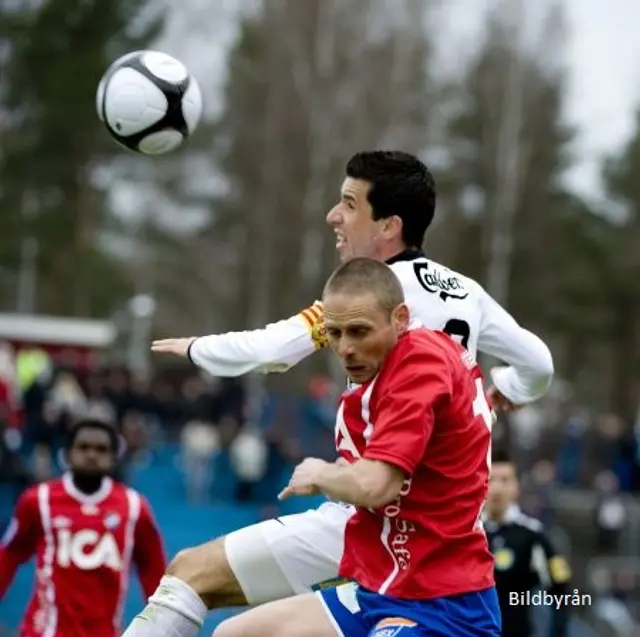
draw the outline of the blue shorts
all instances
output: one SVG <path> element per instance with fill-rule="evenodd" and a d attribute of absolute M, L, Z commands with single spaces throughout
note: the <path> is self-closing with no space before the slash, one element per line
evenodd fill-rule
<path fill-rule="evenodd" d="M 330 589 L 324 589 L 315 593 L 321 600 L 339 637 L 397 637 L 401 632 L 401 637 L 499 637 L 501 632 L 501 617 L 497 595 L 494 587 L 477 592 L 422 601 L 400 599 L 373 593 L 352 582 Z"/>

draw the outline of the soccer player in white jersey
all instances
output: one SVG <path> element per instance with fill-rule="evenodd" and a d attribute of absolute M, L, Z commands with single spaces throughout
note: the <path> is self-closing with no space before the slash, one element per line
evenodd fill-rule
<path fill-rule="evenodd" d="M 327 214 L 327 222 L 335 231 L 341 261 L 362 255 L 388 262 L 402 283 L 407 304 L 414 322 L 447 332 L 462 343 L 475 357 L 478 349 L 508 364 L 490 371 L 494 386 L 489 391 L 496 409 L 510 409 L 540 398 L 548 389 L 554 372 L 550 351 L 539 338 L 522 327 L 474 281 L 426 258 L 419 249 L 434 215 L 436 197 L 433 177 L 425 165 L 413 155 L 397 151 L 358 152 L 348 162 L 338 204 Z M 320 508 L 259 523 L 177 554 L 156 592 L 126 631 L 126 637 L 195 637 L 209 609 L 249 604 L 255 605 L 305 592 L 336 577 L 343 550 L 344 528 L 354 509 L 341 503 L 325 502 Z M 153 351 L 189 357 L 195 364 L 215 376 L 238 376 L 251 371 L 271 372 L 287 370 L 318 349 L 326 347 L 321 304 L 317 302 L 299 314 L 261 329 L 195 338 L 169 339 L 153 343 Z"/>

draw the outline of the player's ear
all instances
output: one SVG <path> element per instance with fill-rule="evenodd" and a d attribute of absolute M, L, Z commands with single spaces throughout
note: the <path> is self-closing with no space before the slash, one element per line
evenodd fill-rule
<path fill-rule="evenodd" d="M 410 315 L 408 307 L 405 303 L 401 303 L 394 309 L 393 314 L 393 323 L 396 330 L 401 333 L 407 330 L 409 326 L 410 320 Z"/>
<path fill-rule="evenodd" d="M 385 219 L 383 227 L 383 233 L 387 239 L 393 239 L 399 236 L 401 236 L 403 223 L 401 218 L 397 215 L 393 215 Z"/>

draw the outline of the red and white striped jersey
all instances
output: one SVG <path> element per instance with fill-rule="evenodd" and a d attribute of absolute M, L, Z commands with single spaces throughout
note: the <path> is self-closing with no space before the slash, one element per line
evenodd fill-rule
<path fill-rule="evenodd" d="M 492 415 L 485 396 L 481 371 L 469 353 L 442 332 L 417 329 L 404 334 L 388 355 L 377 377 L 344 393 L 338 411 L 336 426 L 336 447 L 340 455 L 351 463 L 361 458 L 393 464 L 405 472 L 407 478 L 396 500 L 377 510 L 358 508 L 347 524 L 340 575 L 355 581 L 368 590 L 399 598 L 424 600 L 483 590 L 493 585 L 493 559 L 479 518 L 488 488 Z"/>
<path fill-rule="evenodd" d="M 120 622 L 132 563 L 136 564 L 143 590 L 148 597 L 154 592 L 164 572 L 165 558 L 161 539 L 148 505 L 139 493 L 106 477 L 97 493 L 86 495 L 76 488 L 69 474 L 58 479 L 42 483 L 25 491 L 19 500 L 14 517 L 0 545 L 0 600 L 10 584 L 18 566 L 36 554 L 36 577 L 35 588 L 20 631 L 21 637 L 113 637 L 120 634 Z"/>

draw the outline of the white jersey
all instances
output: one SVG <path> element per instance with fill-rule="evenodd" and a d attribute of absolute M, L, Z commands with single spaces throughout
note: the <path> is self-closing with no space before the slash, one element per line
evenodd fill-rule
<path fill-rule="evenodd" d="M 497 389 L 514 404 L 524 404 L 538 399 L 548 390 L 553 374 L 553 361 L 548 347 L 536 336 L 522 327 L 475 281 L 428 259 L 418 252 L 407 251 L 388 262 L 402 284 L 413 324 L 444 331 L 457 340 L 475 356 L 478 350 L 505 362 L 508 366 L 492 370 L 492 380 Z M 214 376 L 238 376 L 253 371 L 264 372 L 284 372 L 327 344 L 320 301 L 294 316 L 261 329 L 200 337 L 192 343 L 188 354 L 192 362 Z"/>

